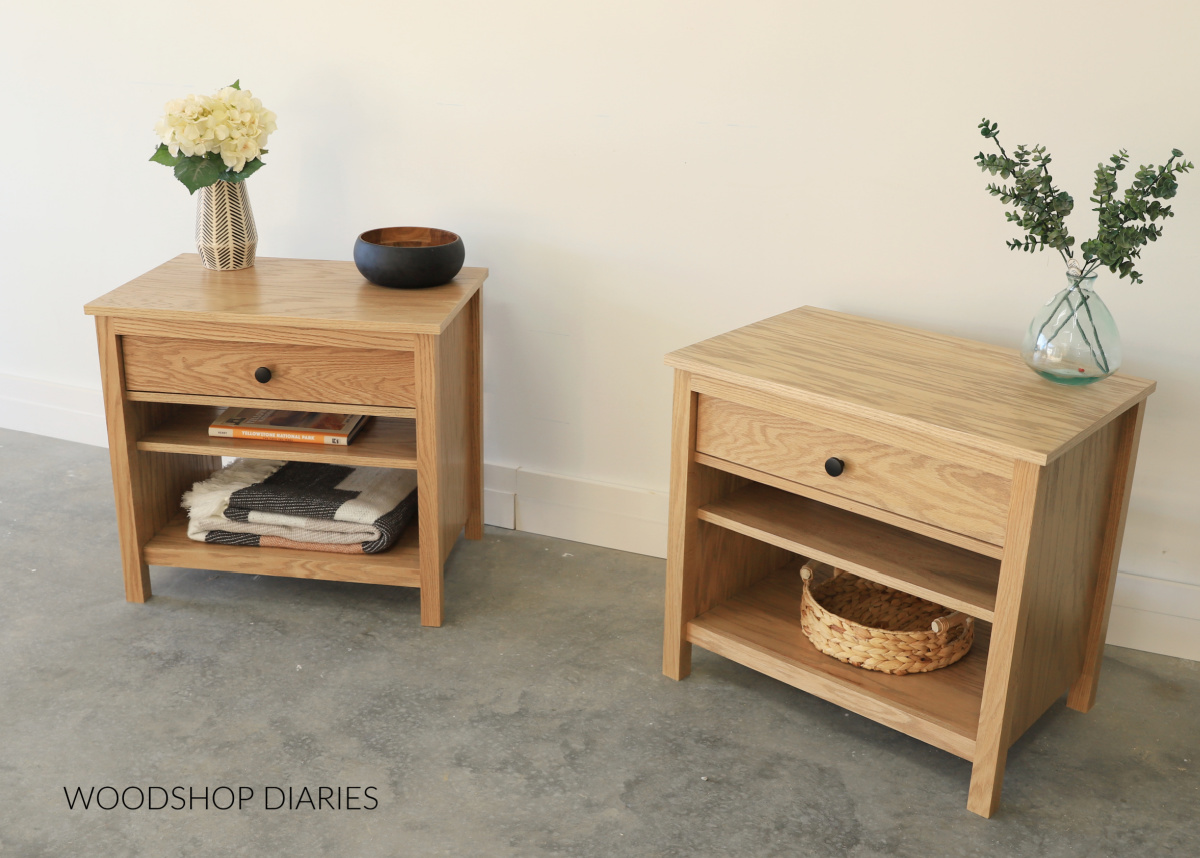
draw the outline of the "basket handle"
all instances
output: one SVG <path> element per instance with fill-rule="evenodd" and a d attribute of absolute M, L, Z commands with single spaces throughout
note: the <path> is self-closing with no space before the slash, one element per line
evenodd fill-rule
<path fill-rule="evenodd" d="M 934 633 L 941 634 L 948 631 L 955 626 L 960 625 L 965 625 L 969 626 L 973 624 L 974 618 L 959 611 L 946 616 L 935 619 L 931 622 L 931 628 Z"/>
<path fill-rule="evenodd" d="M 800 570 L 800 576 L 805 583 L 811 582 L 817 572 L 832 572 L 832 577 L 837 577 L 842 571 L 827 564 L 811 559 L 805 562 Z"/>

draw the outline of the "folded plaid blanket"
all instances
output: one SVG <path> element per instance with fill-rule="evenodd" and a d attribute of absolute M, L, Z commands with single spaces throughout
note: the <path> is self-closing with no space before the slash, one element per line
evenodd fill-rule
<path fill-rule="evenodd" d="M 181 504 L 189 513 L 188 536 L 194 540 L 217 544 L 284 547 L 342 553 L 377 553 L 389 548 L 416 514 L 416 471 L 268 460 L 237 459 L 185 493 Z"/>

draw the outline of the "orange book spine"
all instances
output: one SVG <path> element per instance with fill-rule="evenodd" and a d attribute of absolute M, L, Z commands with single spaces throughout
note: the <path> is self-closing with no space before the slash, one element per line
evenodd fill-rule
<path fill-rule="evenodd" d="M 209 434 L 218 437 L 267 440 L 273 440 L 334 445 L 344 445 L 348 444 L 346 436 L 321 432 L 252 429 L 237 427 L 210 427 Z"/>

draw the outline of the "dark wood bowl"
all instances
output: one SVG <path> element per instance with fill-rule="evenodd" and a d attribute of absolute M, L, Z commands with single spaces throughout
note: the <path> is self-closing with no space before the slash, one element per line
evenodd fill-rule
<path fill-rule="evenodd" d="M 465 249 L 460 236 L 447 230 L 421 227 L 394 227 L 369 230 L 361 234 L 356 240 L 353 254 L 355 263 L 361 274 L 372 283 L 389 288 L 425 288 L 449 283 L 462 268 L 465 257 Z"/>

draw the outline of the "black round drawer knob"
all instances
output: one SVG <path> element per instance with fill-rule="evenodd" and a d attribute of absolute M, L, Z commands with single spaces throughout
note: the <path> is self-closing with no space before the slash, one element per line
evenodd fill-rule
<path fill-rule="evenodd" d="M 270 381 L 272 377 L 272 373 L 270 369 L 264 366 L 256 369 L 254 373 L 254 376 L 257 381 L 264 384 Z"/>
<path fill-rule="evenodd" d="M 831 457 L 826 460 L 824 467 L 826 471 L 830 476 L 835 477 L 840 476 L 844 470 L 844 461 L 836 457 Z"/>

